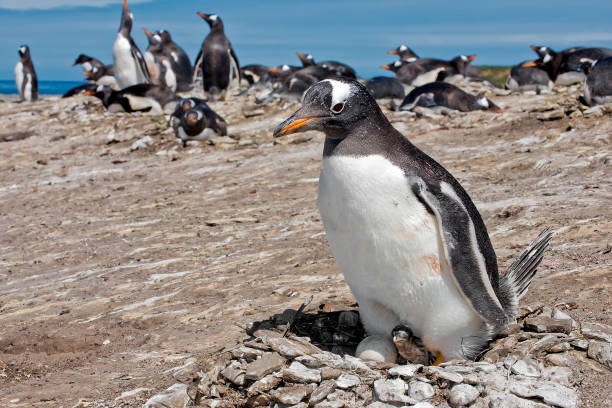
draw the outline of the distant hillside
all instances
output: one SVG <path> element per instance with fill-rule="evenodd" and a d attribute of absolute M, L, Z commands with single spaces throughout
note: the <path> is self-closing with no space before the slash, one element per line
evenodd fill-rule
<path fill-rule="evenodd" d="M 511 70 L 511 67 L 505 66 L 489 66 L 483 65 L 478 67 L 483 75 L 491 82 L 497 85 L 504 86 L 506 78 Z"/>

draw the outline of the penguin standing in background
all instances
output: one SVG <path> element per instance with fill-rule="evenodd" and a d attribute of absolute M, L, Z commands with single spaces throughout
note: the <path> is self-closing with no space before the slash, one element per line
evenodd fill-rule
<path fill-rule="evenodd" d="M 20 56 L 20 61 L 16 64 L 14 72 L 16 85 L 20 96 L 20 100 L 29 102 L 38 100 L 38 83 L 37 78 L 30 54 L 29 48 L 26 44 L 19 47 L 18 52 Z"/>
<path fill-rule="evenodd" d="M 176 78 L 178 91 L 186 91 L 191 88 L 192 70 L 191 62 L 185 51 L 177 44 L 173 41 L 169 32 L 163 29 L 156 32 L 161 38 L 163 51 L 170 57 Z"/>
<path fill-rule="evenodd" d="M 503 274 L 499 274 L 496 256 L 483 219 L 465 190 L 445 168 L 414 145 L 389 122 L 374 99 L 360 82 L 343 78 L 320 81 L 304 93 L 303 106 L 274 130 L 274 137 L 310 130 L 324 131 L 325 140 L 318 192 L 318 206 L 331 250 L 359 306 L 360 318 L 368 334 L 393 347 L 394 328 L 402 324 L 411 330 L 405 334 L 417 338 L 439 363 L 454 359 L 475 359 L 497 333 L 501 332 L 515 317 L 519 300 L 526 292 L 552 236 L 546 229 L 536 239 Z"/>
<path fill-rule="evenodd" d="M 123 0 L 123 9 L 119 31 L 112 49 L 116 82 L 121 89 L 128 87 L 128 86 L 150 82 L 149 74 L 142 54 L 138 48 L 130 34 L 132 26 L 133 16 L 129 10 L 126 0 Z"/>
<path fill-rule="evenodd" d="M 149 40 L 149 45 L 145 53 L 145 61 L 151 79 L 151 83 L 167 87 L 172 91 L 176 91 L 178 86 L 177 76 L 175 69 L 177 65 L 164 48 L 162 38 L 158 33 L 152 34 L 147 30 L 143 29 Z"/>
<path fill-rule="evenodd" d="M 205 39 L 202 46 L 194 67 L 194 71 L 201 71 L 202 75 L 204 91 L 209 94 L 212 101 L 219 95 L 222 99 L 226 91 L 234 81 L 240 81 L 241 77 L 239 61 L 230 43 L 224 32 L 224 27 L 221 18 L 214 14 L 206 14 L 198 12 L 197 14 L 209 24 L 210 28 L 210 32 Z"/>

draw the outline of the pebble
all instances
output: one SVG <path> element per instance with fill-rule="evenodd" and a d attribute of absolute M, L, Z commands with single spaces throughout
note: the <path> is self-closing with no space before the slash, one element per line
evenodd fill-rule
<path fill-rule="evenodd" d="M 241 365 L 238 361 L 234 361 L 227 367 L 221 371 L 221 375 L 234 384 L 240 386 L 244 385 L 245 381 L 245 373 L 244 369 L 242 369 Z"/>
<path fill-rule="evenodd" d="M 595 360 L 611 369 L 612 369 L 612 344 L 603 342 L 595 341 L 590 341 L 587 353 L 588 357 Z"/>
<path fill-rule="evenodd" d="M 567 366 L 571 363 L 570 356 L 567 352 L 563 352 L 565 353 L 551 354 L 547 355 L 546 358 L 547 361 L 556 366 Z"/>
<path fill-rule="evenodd" d="M 599 340 L 607 342 L 612 344 L 612 327 L 604 324 L 584 322 L 581 329 L 583 336 L 588 339 Z"/>
<path fill-rule="evenodd" d="M 541 121 L 550 121 L 562 119 L 565 115 L 564 111 L 561 109 L 555 109 L 557 110 L 548 111 L 537 115 L 536 118 Z"/>
<path fill-rule="evenodd" d="M 144 408 L 184 408 L 191 400 L 187 393 L 187 384 L 176 383 L 161 393 L 153 396 L 144 404 Z"/>
<path fill-rule="evenodd" d="M 307 396 L 313 391 L 314 387 L 311 383 L 311 385 L 301 385 L 289 386 L 281 387 L 275 390 L 271 391 L 270 395 L 274 400 L 283 404 L 296 404 L 303 400 Z"/>
<path fill-rule="evenodd" d="M 309 405 L 313 405 L 324 400 L 331 393 L 336 389 L 336 382 L 333 380 L 325 380 L 313 391 L 310 397 L 309 401 Z"/>
<path fill-rule="evenodd" d="M 413 377 L 416 373 L 424 365 L 420 364 L 405 364 L 407 365 L 396 366 L 389 369 L 388 373 L 392 376 L 399 376 L 405 378 L 409 378 Z"/>
<path fill-rule="evenodd" d="M 361 382 L 360 378 L 358 376 L 350 374 L 344 373 L 338 377 L 336 381 L 337 387 L 341 389 L 347 389 L 355 386 L 360 384 Z"/>
<path fill-rule="evenodd" d="M 535 331 L 539 333 L 570 333 L 572 327 L 572 323 L 571 319 L 555 319 L 551 317 L 542 316 L 538 316 L 525 319 L 524 327 L 528 329 Z"/>
<path fill-rule="evenodd" d="M 265 393 L 277 387 L 281 383 L 282 379 L 276 375 L 272 374 L 266 376 L 260 380 L 256 381 L 248 388 L 247 395 L 250 396 L 262 393 Z"/>
<path fill-rule="evenodd" d="M 130 151 L 142 150 L 145 149 L 154 142 L 152 138 L 149 136 L 144 136 L 138 140 L 133 143 L 130 148 Z"/>
<path fill-rule="evenodd" d="M 285 364 L 285 359 L 276 353 L 266 353 L 259 359 L 252 362 L 247 365 L 246 370 L 246 379 L 251 380 L 258 380 L 262 378 L 268 374 L 278 370 Z"/>
<path fill-rule="evenodd" d="M 323 380 L 331 379 L 335 379 L 339 377 L 343 372 L 341 370 L 328 367 L 322 367 L 320 371 L 321 371 L 321 376 Z"/>
<path fill-rule="evenodd" d="M 441 378 L 455 383 L 459 383 L 463 382 L 463 376 L 459 374 L 449 371 L 434 366 L 426 367 L 426 372 L 431 374 L 435 374 Z"/>
<path fill-rule="evenodd" d="M 572 348 L 569 342 L 561 342 L 549 348 L 547 351 L 551 353 L 556 353 L 561 352 L 568 351 Z"/>
<path fill-rule="evenodd" d="M 546 367 L 542 369 L 542 377 L 551 381 L 553 381 L 567 386 L 571 385 L 570 380 L 572 373 L 570 369 L 566 367 L 559 367 L 555 366 L 553 367 Z"/>
<path fill-rule="evenodd" d="M 283 369 L 282 374 L 283 380 L 287 383 L 309 383 L 314 382 L 319 383 L 321 380 L 321 375 L 319 370 L 315 369 L 310 369 L 298 362 L 294 360 L 288 368 Z"/>
<path fill-rule="evenodd" d="M 573 408 L 577 407 L 578 401 L 578 393 L 572 389 L 554 382 L 522 379 L 511 382 L 509 386 L 509 391 L 520 397 L 529 398 L 539 397 L 546 403 L 554 405 L 563 408 Z"/>
<path fill-rule="evenodd" d="M 586 351 L 588 348 L 589 343 L 587 340 L 583 339 L 576 339 L 569 343 L 573 346 L 573 347 L 579 350 Z"/>
<path fill-rule="evenodd" d="M 490 401 L 489 408 L 549 408 L 549 406 L 544 404 L 529 400 L 524 399 L 507 393 L 495 392 L 490 394 Z"/>
<path fill-rule="evenodd" d="M 418 381 L 410 383 L 408 389 L 408 393 L 412 399 L 413 398 L 418 401 L 429 399 L 434 396 L 435 392 L 434 388 L 429 384 L 424 382 Z"/>
<path fill-rule="evenodd" d="M 407 387 L 406 383 L 400 379 L 389 380 L 383 379 L 379 379 L 374 382 L 374 394 L 377 399 L 383 402 L 413 404 L 417 402 L 405 394 Z"/>
<path fill-rule="evenodd" d="M 526 359 L 518 360 L 512 365 L 511 370 L 514 374 L 521 375 L 529 377 L 540 377 L 540 371 L 536 362 L 533 359 L 527 358 Z"/>
<path fill-rule="evenodd" d="M 464 406 L 469 404 L 476 400 L 480 393 L 476 388 L 470 385 L 464 384 L 460 384 L 453 386 L 450 392 L 449 401 L 453 406 Z"/>

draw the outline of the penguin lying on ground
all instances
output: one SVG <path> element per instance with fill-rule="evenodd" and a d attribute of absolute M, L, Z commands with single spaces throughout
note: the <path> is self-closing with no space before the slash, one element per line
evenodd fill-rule
<path fill-rule="evenodd" d="M 395 49 L 389 51 L 388 54 L 393 55 L 398 55 L 401 61 L 409 62 L 413 62 L 420 58 L 419 57 L 413 50 L 406 46 L 406 45 L 403 44 L 401 45 Z"/>
<path fill-rule="evenodd" d="M 382 76 L 378 76 L 370 79 L 366 82 L 365 87 L 375 99 L 395 98 L 402 99 L 405 97 L 405 92 L 404 88 L 400 82 L 394 78 L 391 78 Z"/>
<path fill-rule="evenodd" d="M 325 61 L 318 63 L 315 62 L 313 56 L 310 54 L 304 54 L 297 52 L 296 54 L 302 63 L 304 68 L 312 66 L 318 66 L 325 69 L 330 70 L 336 76 L 341 76 L 349 78 L 356 79 L 356 74 L 353 68 L 346 64 L 335 61 Z"/>
<path fill-rule="evenodd" d="M 114 64 L 115 78 L 118 85 L 122 89 L 132 85 L 146 83 L 150 82 L 149 74 L 142 54 L 138 48 L 130 34 L 133 20 L 133 15 L 129 10 L 126 0 L 123 0 L 123 8 L 120 26 L 117 36 L 112 49 Z"/>
<path fill-rule="evenodd" d="M 94 95 L 97 90 L 100 86 L 95 83 L 87 83 L 82 85 L 72 88 L 62 95 L 62 98 L 66 98 L 71 97 L 77 95 Z"/>
<path fill-rule="evenodd" d="M 206 104 L 208 100 L 194 97 L 189 97 L 187 98 L 182 98 L 176 103 L 174 111 L 171 114 L 168 121 L 168 125 L 176 131 L 177 127 L 185 113 L 197 105 L 202 104 Z"/>
<path fill-rule="evenodd" d="M 414 107 L 419 106 L 432 108 L 435 107 L 444 107 L 455 110 L 466 112 L 477 110 L 487 110 L 499 113 L 504 111 L 486 97 L 480 97 L 472 95 L 466 92 L 454 85 L 449 83 L 437 81 L 423 85 L 412 90 L 403 101 L 398 110 L 406 111 L 414 109 Z"/>
<path fill-rule="evenodd" d="M 388 54 L 395 55 L 399 55 L 400 61 L 409 63 L 410 62 L 414 62 L 421 59 L 414 51 L 405 45 L 401 45 L 395 49 L 388 52 Z M 464 69 L 462 75 L 470 80 L 488 82 L 484 76 L 483 76 L 478 67 L 468 64 Z M 441 61 L 434 59 L 428 59 L 434 61 Z"/>
<path fill-rule="evenodd" d="M 593 106 L 599 104 L 603 104 L 612 103 L 612 57 L 607 57 L 596 61 L 592 61 L 585 58 L 583 62 L 586 66 L 587 77 L 584 86 L 584 96 L 580 101 L 589 106 Z"/>
<path fill-rule="evenodd" d="M 318 206 L 331 250 L 359 306 L 360 316 L 368 335 L 379 337 L 393 347 L 392 332 L 397 325 L 405 325 L 420 339 L 428 351 L 436 356 L 436 363 L 454 359 L 475 359 L 495 335 L 515 318 L 518 301 L 526 292 L 551 238 L 545 229 L 503 275 L 499 275 L 496 257 L 484 223 L 475 205 L 457 180 L 437 162 L 420 150 L 392 126 L 368 91 L 357 81 L 339 78 L 318 82 L 304 94 L 303 106 L 275 129 L 274 137 L 302 131 L 317 130 L 326 133 L 320 179 Z"/>
<path fill-rule="evenodd" d="M 21 45 L 18 50 L 20 60 L 16 65 L 14 70 L 15 82 L 20 96 L 20 100 L 29 102 L 38 100 L 38 83 L 36 73 L 31 59 L 29 47 L 26 45 Z"/>
<path fill-rule="evenodd" d="M 137 84 L 118 91 L 112 90 L 111 88 L 103 86 L 98 87 L 96 92 L 89 92 L 84 95 L 95 96 L 101 100 L 104 106 L 108 111 L 113 113 L 122 112 L 147 112 L 157 115 L 161 115 L 167 112 L 171 112 L 174 108 L 178 99 L 175 93 L 168 88 L 152 84 Z"/>
<path fill-rule="evenodd" d="M 414 62 L 397 61 L 391 64 L 381 66 L 381 68 L 395 72 L 396 79 L 405 84 L 413 86 L 419 86 L 431 82 L 445 78 L 449 78 L 457 75 L 465 77 L 467 68 L 472 60 L 476 59 L 475 55 L 468 56 L 460 55 L 449 61 L 427 58 L 423 58 L 419 59 Z"/>
<path fill-rule="evenodd" d="M 198 71 L 201 73 L 204 91 L 209 94 L 212 101 L 219 95 L 223 98 L 228 88 L 234 83 L 239 84 L 241 78 L 240 67 L 237 56 L 224 32 L 224 28 L 223 23 L 220 17 L 214 14 L 206 14 L 198 12 L 197 14 L 209 24 L 210 30 L 209 34 L 205 37 L 194 67 L 194 75 L 198 75 Z"/>
<path fill-rule="evenodd" d="M 215 112 L 204 102 L 200 102 L 188 110 L 183 115 L 176 125 L 175 130 L 176 137 L 182 140 L 183 147 L 186 147 L 187 141 L 194 140 L 205 140 L 215 136 L 223 136 L 227 135 L 227 125 L 224 119 Z"/>
<path fill-rule="evenodd" d="M 270 67 L 264 65 L 258 64 L 250 64 L 240 68 L 242 79 L 247 82 L 248 85 L 252 85 L 257 82 L 264 77 L 268 76 L 269 74 Z"/>
<path fill-rule="evenodd" d="M 546 71 L 536 67 L 528 67 L 524 66 L 525 62 L 524 62 L 512 67 L 507 79 L 506 77 L 505 87 L 510 90 L 522 92 L 532 90 L 538 91 L 542 88 L 552 88 L 554 84 L 548 75 Z"/>

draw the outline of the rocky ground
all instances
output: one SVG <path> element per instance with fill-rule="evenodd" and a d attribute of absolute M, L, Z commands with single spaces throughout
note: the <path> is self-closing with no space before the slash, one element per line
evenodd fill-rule
<path fill-rule="evenodd" d="M 213 370 L 234 362 L 238 372 L 256 360 L 259 352 L 241 354 L 229 350 L 261 344 L 257 350 L 284 358 L 275 372 L 281 381 L 269 390 L 293 386 L 282 368 L 302 369 L 295 361 L 322 375 L 324 364 L 286 356 L 264 343 L 279 334 L 246 333 L 251 323 L 296 308 L 311 294 L 314 298 L 304 314 L 355 309 L 353 298 L 330 254 L 316 207 L 316 187 L 322 149 L 322 135 L 310 132 L 273 140 L 272 129 L 300 105 L 280 100 L 257 106 L 253 96 L 234 96 L 211 105 L 229 121 L 229 136 L 182 148 L 161 116 L 106 114 L 95 98 L 77 97 L 61 101 L 53 97 L 32 104 L 0 103 L 0 407 L 118 407 L 152 405 L 167 388 L 191 405 L 190 395 L 206 404 L 230 394 L 238 402 L 255 377 L 240 386 Z M 556 232 L 551 246 L 522 305 L 542 304 L 551 308 L 534 308 L 533 318 L 560 312 L 569 315 L 576 323 L 569 333 L 548 334 L 550 327 L 524 329 L 502 340 L 493 367 L 481 365 L 499 377 L 515 375 L 515 385 L 496 383 L 491 389 L 474 363 L 443 369 L 464 376 L 465 381 L 440 380 L 440 372 L 421 366 L 408 376 L 410 368 L 367 368 L 380 374 L 369 376 L 350 365 L 340 367 L 343 373 L 305 382 L 303 401 L 324 384 L 331 391 L 320 401 L 340 406 L 330 396 L 359 389 L 372 399 L 359 402 L 367 404 L 380 398 L 381 383 L 411 400 L 386 402 L 394 405 L 417 403 L 416 396 L 434 405 L 459 404 L 450 397 L 457 385 L 465 385 L 463 394 L 479 394 L 472 402 L 496 406 L 612 406 L 609 327 L 592 324 L 612 325 L 610 290 L 612 256 L 610 246 L 611 208 L 610 136 L 612 132 L 612 108 L 579 106 L 578 87 L 559 89 L 547 94 L 509 94 L 502 90 L 478 89 L 507 110 L 504 114 L 435 112 L 423 109 L 415 113 L 386 112 L 396 127 L 460 179 L 484 217 L 503 271 L 542 228 L 549 226 Z M 570 398 L 546 399 L 530 381 L 554 382 L 570 391 Z M 532 346 L 544 338 L 561 340 L 534 354 Z M 509 395 L 509 405 L 495 405 L 499 395 Z M 555 367 L 561 367 L 560 380 L 551 377 Z M 506 357 L 524 351 L 515 362 Z"/>

